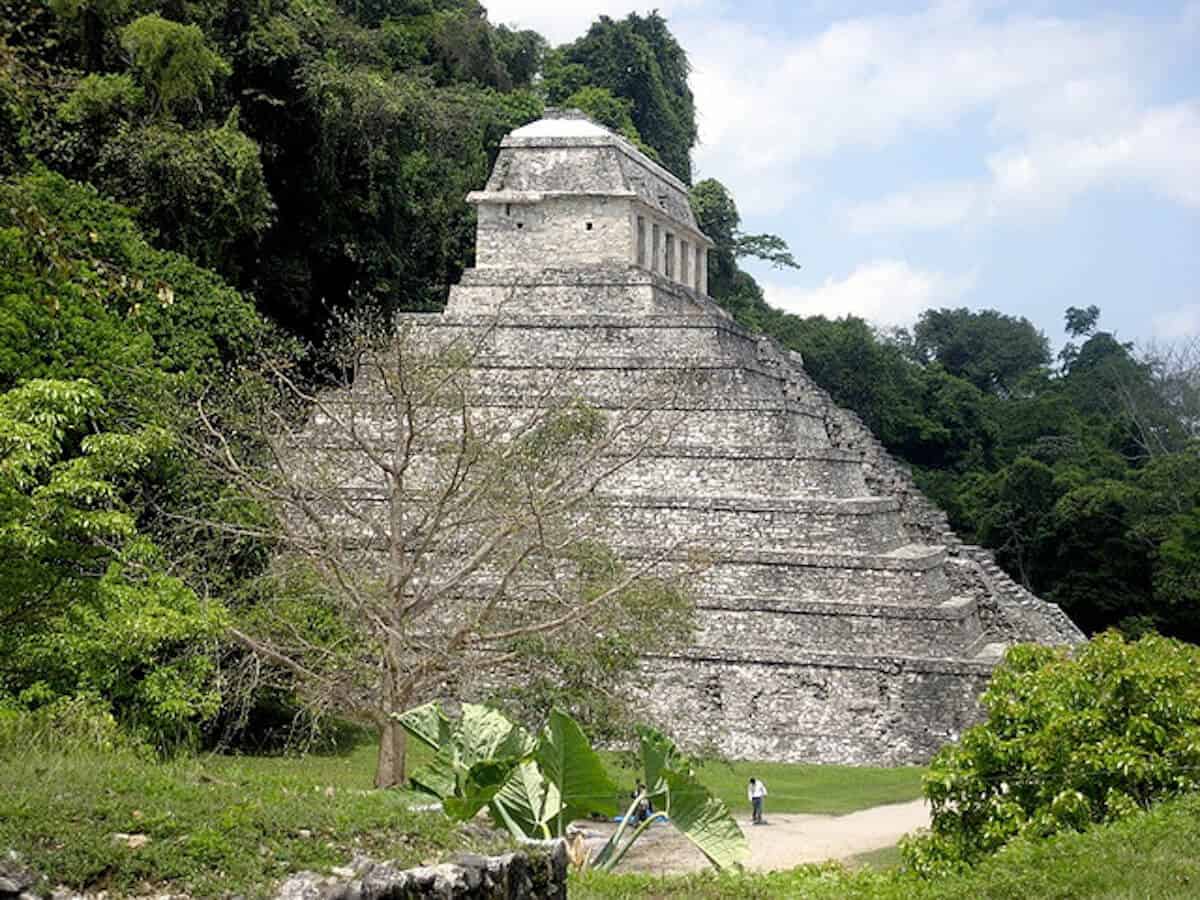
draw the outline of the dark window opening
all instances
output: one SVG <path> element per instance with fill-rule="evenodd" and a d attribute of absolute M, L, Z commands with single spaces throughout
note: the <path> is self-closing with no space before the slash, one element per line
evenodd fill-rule
<path fill-rule="evenodd" d="M 522 222 L 518 222 L 517 224 L 516 222 L 516 226 L 519 230 L 523 228 L 523 224 Z"/>
<path fill-rule="evenodd" d="M 505 203 L 505 216 L 511 216 L 511 203 Z"/>
<path fill-rule="evenodd" d="M 591 222 L 587 222 L 585 228 L 586 226 L 586 230 L 591 231 L 593 228 L 593 223 Z"/>

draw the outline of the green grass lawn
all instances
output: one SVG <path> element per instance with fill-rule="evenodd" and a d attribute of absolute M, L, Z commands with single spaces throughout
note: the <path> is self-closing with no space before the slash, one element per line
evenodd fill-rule
<path fill-rule="evenodd" d="M 910 801 L 921 797 L 921 778 L 926 769 L 914 766 L 887 768 L 735 761 L 730 763 L 710 762 L 699 768 L 699 780 L 737 813 L 750 814 L 746 791 L 748 779 L 752 776 L 762 780 L 769 792 L 766 802 L 767 813 L 786 813 L 842 814 L 878 805 Z M 605 754 L 605 761 L 614 780 L 632 790 L 639 776 L 635 769 L 623 767 L 624 757 L 617 754 Z"/>
<path fill-rule="evenodd" d="M 1083 833 L 1070 833 L 1039 841 L 1019 841 L 964 874 L 926 881 L 897 869 L 878 870 L 867 866 L 854 872 L 834 864 L 799 867 L 791 871 L 764 874 L 712 873 L 662 877 L 590 873 L 572 880 L 570 900 L 755 900 L 778 897 L 804 900 L 1012 900 L 1017 897 L 1044 900 L 1168 900 L 1200 897 L 1200 794 L 1158 805 L 1149 812 Z"/>
<path fill-rule="evenodd" d="M 200 757 L 165 763 L 150 761 L 125 753 L 26 754 L 0 760 L 0 850 L 14 849 L 54 883 L 121 894 L 139 891 L 142 885 L 164 886 L 202 898 L 232 894 L 264 896 L 272 882 L 290 872 L 344 865 L 356 852 L 413 865 L 435 861 L 453 851 L 471 849 L 492 851 L 509 843 L 451 822 L 438 812 L 412 812 L 407 806 L 427 799 L 400 792 L 370 790 L 374 748 L 364 744 L 346 756 L 309 756 L 301 758 Z M 149 841 L 135 849 L 114 834 L 144 835 Z"/>
<path fill-rule="evenodd" d="M 845 860 L 845 864 L 848 868 L 855 869 L 866 868 L 880 870 L 885 870 L 901 864 L 902 860 L 900 848 L 897 844 L 875 850 L 857 854 Z"/>
<path fill-rule="evenodd" d="M 0 850 L 15 849 L 56 884 L 126 894 L 153 886 L 208 897 L 231 893 L 261 897 L 275 880 L 300 869 L 324 870 L 346 863 L 355 852 L 414 865 L 435 860 L 460 850 L 499 850 L 508 840 L 454 824 L 438 813 L 411 812 L 409 805 L 429 802 L 428 796 L 371 790 L 376 747 L 366 740 L 342 754 L 268 757 L 200 756 L 168 762 L 153 761 L 125 752 L 16 752 L 0 759 Z M 837 813 L 918 796 L 920 770 L 740 763 L 705 765 L 700 778 L 737 811 L 746 811 L 744 784 L 751 771 L 766 781 L 771 792 L 768 810 Z M 637 774 L 622 767 L 617 753 L 604 756 L 617 783 L 632 788 Z M 429 756 L 426 748 L 411 745 L 410 765 L 418 765 Z M 116 834 L 144 835 L 149 841 L 133 849 Z"/>

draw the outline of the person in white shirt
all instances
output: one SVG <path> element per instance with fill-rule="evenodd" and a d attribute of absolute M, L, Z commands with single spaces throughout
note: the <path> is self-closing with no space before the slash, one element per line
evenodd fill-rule
<path fill-rule="evenodd" d="M 753 824 L 763 824 L 763 806 L 764 798 L 767 794 L 765 783 L 752 777 L 749 779 L 748 792 L 748 797 L 752 805 L 752 818 Z"/>

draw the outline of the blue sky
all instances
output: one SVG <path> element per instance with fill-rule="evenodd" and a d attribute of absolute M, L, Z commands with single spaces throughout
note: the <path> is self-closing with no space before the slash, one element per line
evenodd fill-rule
<path fill-rule="evenodd" d="M 786 237 L 804 268 L 796 273 L 750 266 L 774 305 L 800 314 L 858 314 L 883 326 L 910 324 L 924 307 L 962 305 L 1027 316 L 1058 344 L 1066 306 L 1099 305 L 1104 326 L 1138 342 L 1183 340 L 1200 336 L 1200 2 L 1177 3 L 949 2 L 928 5 L 824 0 L 661 0 L 656 5 L 690 56 L 701 132 L 695 177 L 715 177 L 733 190 L 747 231 L 770 231 Z M 624 0 L 484 0 L 492 21 L 535 28 L 557 44 L 580 35 L 595 17 L 650 9 Z"/>

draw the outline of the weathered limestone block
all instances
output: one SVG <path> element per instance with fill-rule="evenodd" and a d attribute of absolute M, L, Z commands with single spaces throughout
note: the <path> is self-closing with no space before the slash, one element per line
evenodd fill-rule
<path fill-rule="evenodd" d="M 652 315 L 635 318 L 625 315 L 527 316 L 514 309 L 498 319 L 490 316 L 453 316 L 447 313 L 437 325 L 424 325 L 431 341 L 449 343 L 479 336 L 481 351 L 485 358 L 502 357 L 525 359 L 546 357 L 548 347 L 559 357 L 569 359 L 585 354 L 594 354 L 610 358 L 628 357 L 672 362 L 720 358 L 733 362 L 752 364 L 759 360 L 758 344 L 730 322 L 716 321 L 708 317 Z M 427 317 L 418 317 L 410 317 L 423 322 Z"/>
<path fill-rule="evenodd" d="M 939 604 L 950 597 L 949 586 L 946 579 L 944 551 L 939 548 L 925 548 L 927 555 L 914 558 L 900 558 L 890 555 L 839 554 L 740 552 L 725 552 L 695 579 L 700 603 L 708 596 L 784 597 L 796 603 L 817 602 L 865 603 L 917 606 Z"/>
<path fill-rule="evenodd" d="M 658 494 L 664 484 L 671 484 L 682 495 L 696 497 L 810 497 L 843 498 L 867 496 L 860 455 L 825 448 L 809 451 L 793 446 L 777 450 L 749 447 L 685 447 L 656 449 L 626 463 L 606 482 L 605 491 L 629 496 Z"/>
<path fill-rule="evenodd" d="M 511 314 L 557 316 L 578 313 L 614 316 L 637 314 L 650 315 L 700 316 L 707 314 L 702 299 L 693 289 L 673 283 L 659 275 L 633 269 L 628 264 L 597 263 L 570 269 L 548 269 L 536 272 L 513 269 L 468 270 L 458 285 L 451 289 L 447 310 L 454 315 L 494 316 Z"/>
<path fill-rule="evenodd" d="M 803 762 L 901 764 L 925 761 L 944 743 L 957 737 L 977 717 L 976 700 L 990 674 L 991 665 L 956 661 L 809 653 L 782 654 L 760 644 L 707 654 L 699 650 L 687 657 L 649 658 L 643 666 L 656 685 L 644 698 L 651 712 L 672 722 L 672 730 L 682 739 L 701 746 L 715 739 L 723 751 L 736 758 Z"/>
<path fill-rule="evenodd" d="M 512 900 L 517 897 L 532 900 L 564 900 L 567 896 L 567 875 L 568 865 L 565 842 L 558 840 L 543 843 L 535 842 L 522 851 L 489 857 L 473 854 L 460 854 L 443 864 L 404 869 L 388 864 L 360 860 L 352 877 L 325 877 L 309 872 L 297 873 L 286 880 L 276 892 L 276 900 L 427 900 Z"/>
<path fill-rule="evenodd" d="M 885 498 L 808 498 L 790 499 L 627 496 L 621 499 L 605 496 L 598 502 L 602 514 L 596 524 L 601 538 L 621 546 L 634 546 L 641 542 L 702 544 L 722 548 L 745 547 L 759 550 L 818 549 L 828 552 L 886 553 L 908 543 L 900 528 L 896 501 Z"/>
<path fill-rule="evenodd" d="M 732 601 L 723 600 L 721 609 L 705 604 L 701 629 L 695 643 L 704 647 L 751 647 L 760 645 L 789 650 L 820 652 L 834 646 L 842 653 L 883 654 L 922 657 L 934 657 L 966 652 L 983 633 L 974 602 L 968 598 L 956 598 L 935 607 L 869 606 L 854 604 L 798 603 L 775 604 L 751 598 L 737 598 Z"/>

